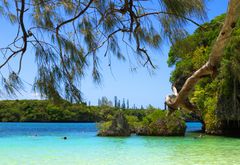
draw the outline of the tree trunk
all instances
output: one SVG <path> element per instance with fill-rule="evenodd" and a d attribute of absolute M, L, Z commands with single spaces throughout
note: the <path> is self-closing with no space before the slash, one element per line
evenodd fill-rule
<path fill-rule="evenodd" d="M 194 110 L 194 106 L 186 105 L 188 98 L 189 93 L 190 93 L 198 81 L 203 77 L 207 75 L 215 74 L 216 72 L 222 57 L 224 53 L 224 49 L 229 41 L 233 30 L 236 25 L 237 21 L 240 17 L 240 0 L 230 0 L 228 5 L 228 9 L 223 26 L 214 44 L 208 60 L 201 68 L 194 72 L 192 76 L 191 76 L 187 79 L 179 93 L 173 90 L 175 98 L 172 94 L 167 100 L 166 98 L 166 102 L 170 109 L 175 110 L 180 107 L 185 108 L 192 111 Z M 175 89 L 174 86 L 173 89 Z"/>

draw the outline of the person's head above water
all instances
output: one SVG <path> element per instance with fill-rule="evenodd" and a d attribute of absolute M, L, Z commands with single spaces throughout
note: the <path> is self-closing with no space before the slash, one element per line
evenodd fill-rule
<path fill-rule="evenodd" d="M 67 137 L 63 137 L 64 140 L 67 140 Z"/>

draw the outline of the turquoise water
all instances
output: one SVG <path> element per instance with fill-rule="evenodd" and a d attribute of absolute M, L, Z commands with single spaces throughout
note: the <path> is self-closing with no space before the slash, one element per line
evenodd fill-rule
<path fill-rule="evenodd" d="M 76 165 L 146 165 L 166 165 L 170 164 L 175 165 L 181 164 L 185 165 L 200 164 L 218 165 L 223 164 L 229 165 L 234 164 L 239 164 L 240 156 L 240 139 L 236 138 L 231 138 L 211 136 L 205 136 L 202 138 L 195 138 L 201 133 L 194 133 L 189 131 L 197 130 L 201 127 L 200 123 L 188 123 L 188 131 L 185 137 L 148 137 L 132 136 L 127 138 L 96 137 L 96 128 L 95 124 L 65 123 L 0 123 L 0 165 L 7 165 Z M 67 136 L 69 140 L 63 140 L 62 136 Z"/>

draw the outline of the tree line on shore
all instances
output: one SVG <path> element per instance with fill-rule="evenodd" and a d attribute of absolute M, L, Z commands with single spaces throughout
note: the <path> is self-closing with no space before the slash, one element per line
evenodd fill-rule
<path fill-rule="evenodd" d="M 176 135 L 183 135 L 185 131 L 184 115 L 178 112 L 177 114 L 166 117 L 166 111 L 161 110 L 150 106 L 145 109 L 123 109 L 116 107 L 103 105 L 101 106 L 87 106 L 85 103 L 81 104 L 73 104 L 63 100 L 60 104 L 55 104 L 49 100 L 5 100 L 0 102 L 0 121 L 3 122 L 98 122 L 99 133 L 106 131 L 111 126 L 112 129 L 116 129 L 119 131 L 123 130 L 128 132 L 128 134 L 124 134 L 117 132 L 113 132 L 113 136 L 122 135 L 126 136 L 132 133 L 136 133 L 140 135 L 172 135 L 176 134 L 176 127 L 179 134 Z M 120 120 L 116 117 L 120 114 L 123 121 L 119 121 L 115 122 L 113 121 Z M 123 125 L 124 124 L 128 127 L 120 129 Z M 173 122 L 168 122 L 169 119 Z M 180 123 L 181 127 L 178 127 Z"/>
<path fill-rule="evenodd" d="M 60 104 L 56 104 L 49 100 L 4 100 L 0 102 L 0 121 L 3 122 L 98 122 L 104 120 L 106 120 L 112 116 L 116 111 L 120 109 L 120 108 L 113 107 L 105 105 L 99 106 L 88 106 L 84 103 L 73 104 L 63 100 Z M 144 110 L 139 109 L 137 110 L 129 109 L 125 109 L 123 113 L 130 115 L 136 116 L 141 119 L 147 112 Z"/>
<path fill-rule="evenodd" d="M 4 100 L 0 102 L 0 122 L 95 122 L 106 121 L 111 120 L 116 113 L 121 110 L 127 116 L 131 116 L 135 117 L 139 120 L 141 120 L 147 115 L 152 113 L 152 112 L 160 110 L 150 105 L 145 109 L 123 109 L 115 107 L 107 106 L 88 106 L 85 104 L 73 104 L 63 100 L 60 104 L 56 104 L 49 100 Z M 193 116 L 184 115 L 185 120 L 194 120 Z"/>

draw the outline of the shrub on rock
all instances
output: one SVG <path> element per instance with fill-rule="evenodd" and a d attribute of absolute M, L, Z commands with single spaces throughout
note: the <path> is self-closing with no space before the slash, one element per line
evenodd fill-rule
<path fill-rule="evenodd" d="M 168 116 L 166 112 L 167 111 L 157 110 L 152 113 L 146 116 L 138 127 L 137 129 L 136 127 L 136 133 L 137 135 L 156 136 L 183 136 L 185 133 L 186 127 L 184 119 L 181 116 L 178 112 Z"/>
<path fill-rule="evenodd" d="M 123 113 L 124 112 L 119 112 L 113 117 L 112 121 L 109 121 L 101 123 L 98 126 L 99 129 L 98 136 L 130 136 L 131 134 L 131 132 L 130 127 L 126 118 Z"/>

